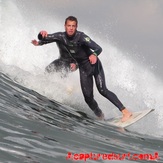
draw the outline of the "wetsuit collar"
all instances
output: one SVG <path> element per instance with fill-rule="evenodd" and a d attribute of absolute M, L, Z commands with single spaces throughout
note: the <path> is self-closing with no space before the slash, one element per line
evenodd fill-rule
<path fill-rule="evenodd" d="M 65 33 L 66 36 L 68 40 L 73 40 L 74 36 L 75 37 L 77 30 L 72 36 L 68 36 L 66 32 Z"/>

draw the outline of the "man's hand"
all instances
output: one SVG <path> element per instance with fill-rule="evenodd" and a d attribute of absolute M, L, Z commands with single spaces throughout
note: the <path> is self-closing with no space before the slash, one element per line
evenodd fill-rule
<path fill-rule="evenodd" d="M 77 67 L 75 63 L 71 63 L 70 66 L 71 71 L 75 71 L 77 68 Z"/>
<path fill-rule="evenodd" d="M 91 64 L 95 64 L 97 61 L 97 56 L 93 54 L 92 53 L 89 57 L 89 58 Z"/>
<path fill-rule="evenodd" d="M 40 31 L 40 33 L 44 39 L 45 36 L 46 38 L 48 34 L 47 31 Z"/>
<path fill-rule="evenodd" d="M 48 34 L 47 31 L 40 31 L 39 35 L 43 38 L 46 37 L 47 37 Z M 36 40 L 32 40 L 31 43 L 36 46 L 40 45 L 38 44 L 40 43 Z"/>
<path fill-rule="evenodd" d="M 37 40 L 32 40 L 31 43 L 36 46 L 40 45 L 39 44 Z"/>

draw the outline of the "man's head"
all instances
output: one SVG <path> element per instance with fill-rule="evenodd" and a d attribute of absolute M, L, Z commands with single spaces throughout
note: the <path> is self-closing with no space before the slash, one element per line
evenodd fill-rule
<path fill-rule="evenodd" d="M 77 29 L 78 23 L 78 22 L 77 18 L 73 16 L 70 16 L 66 18 L 65 23 L 65 30 L 68 36 L 70 36 L 70 37 L 74 35 Z"/>

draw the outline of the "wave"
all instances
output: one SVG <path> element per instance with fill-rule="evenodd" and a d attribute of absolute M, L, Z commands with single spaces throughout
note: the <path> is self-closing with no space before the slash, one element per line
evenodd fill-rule
<path fill-rule="evenodd" d="M 32 90 L 34 90 L 50 99 L 53 99 L 61 103 L 75 108 L 92 116 L 94 116 L 85 103 L 80 88 L 78 72 L 70 74 L 67 78 L 63 79 L 56 75 L 48 75 L 44 74 L 45 67 L 52 61 L 58 57 L 58 50 L 54 43 L 40 47 L 35 47 L 30 43 L 32 39 L 36 38 L 39 31 L 44 28 L 52 32 L 63 29 L 63 22 L 56 13 L 47 13 L 47 9 L 43 5 L 39 7 L 42 12 L 36 11 L 30 3 L 18 0 L 12 1 L 7 0 L 5 1 L 1 2 L 1 20 L 2 24 L 1 29 L 1 35 L 0 39 L 1 43 L 0 48 L 1 63 L 0 68 L 2 72 L 10 76 L 13 80 L 26 87 Z M 104 48 L 103 53 L 99 56 L 103 64 L 106 76 L 106 81 L 109 89 L 117 94 L 120 99 L 124 104 L 127 107 L 132 111 L 136 111 L 150 108 L 155 109 L 155 112 L 137 124 L 131 127 L 133 131 L 138 131 L 141 133 L 150 134 L 157 133 L 156 136 L 162 136 L 163 132 L 159 129 L 162 128 L 163 113 L 162 109 L 163 84 L 161 79 L 160 79 L 146 67 L 139 62 L 134 60 L 112 44 L 109 40 L 105 40 L 101 39 L 97 32 L 92 33 L 89 29 L 82 24 L 83 29 L 84 27 L 88 30 L 84 31 L 100 44 Z M 107 118 L 118 115 L 120 114 L 117 108 L 100 96 L 95 88 L 95 97 Z M 32 7 L 29 13 L 28 7 Z M 32 5 L 36 5 L 34 1 Z"/>

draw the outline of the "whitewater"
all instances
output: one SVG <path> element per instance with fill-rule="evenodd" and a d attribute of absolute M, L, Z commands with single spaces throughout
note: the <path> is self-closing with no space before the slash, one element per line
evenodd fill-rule
<path fill-rule="evenodd" d="M 99 57 L 103 64 L 108 89 L 114 92 L 124 104 L 128 108 L 133 112 L 150 108 L 156 110 L 140 121 L 129 127 L 123 131 L 96 120 L 94 115 L 85 102 L 80 87 L 78 71 L 73 72 L 66 78 L 62 78 L 57 74 L 44 74 L 45 67 L 59 56 L 58 49 L 54 43 L 38 47 L 32 45 L 31 40 L 36 39 L 40 30 L 46 30 L 50 33 L 58 31 L 64 31 L 64 20 L 58 15 L 47 8 L 53 5 L 57 9 L 54 2 L 50 1 L 38 1 L 28 2 L 17 0 L 1 0 L 0 3 L 0 31 L 0 91 L 0 124 L 0 136 L 0 162 L 50 162 L 74 162 L 71 160 L 66 160 L 67 152 L 78 153 L 108 153 L 112 152 L 117 153 L 151 153 L 158 152 L 160 157 L 159 162 L 163 162 L 162 159 L 163 154 L 162 150 L 163 124 L 162 122 L 163 118 L 162 102 L 163 92 L 163 83 L 162 79 L 140 60 L 134 60 L 131 55 L 118 48 L 108 39 L 106 40 L 100 37 L 100 33 L 91 29 L 80 21 L 78 29 L 85 32 L 103 48 L 103 52 Z M 100 95 L 95 87 L 94 93 L 100 107 L 107 118 L 121 115 L 116 107 Z M 104 160 L 98 160 L 98 162 L 108 162 Z M 96 162 L 93 160 L 86 160 L 89 162 Z M 143 162 L 141 159 L 134 162 Z M 125 160 L 125 162 L 130 162 L 130 160 Z M 36 15 L 39 11 L 39 17 Z"/>

